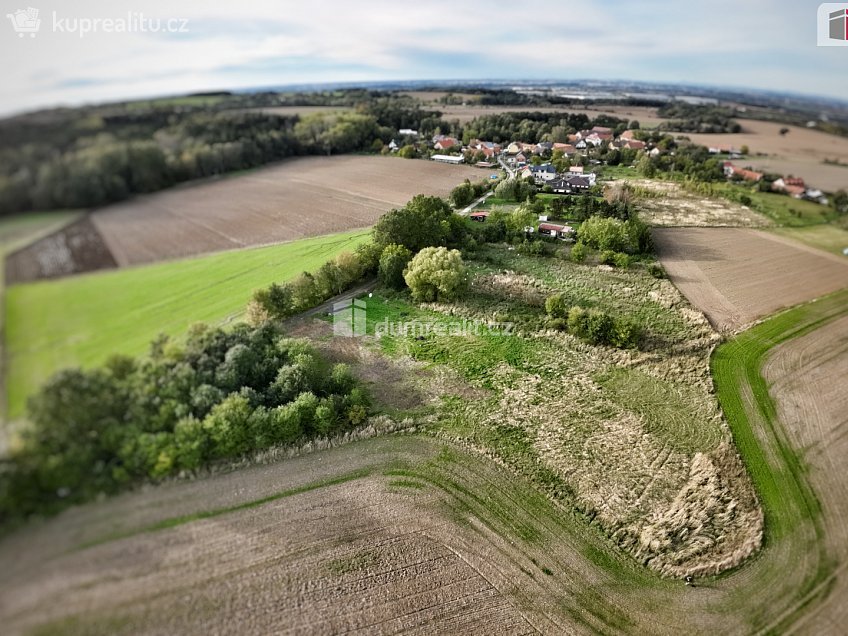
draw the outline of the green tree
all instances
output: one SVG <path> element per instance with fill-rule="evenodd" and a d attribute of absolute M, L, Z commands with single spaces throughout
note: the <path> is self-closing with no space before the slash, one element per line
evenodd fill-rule
<path fill-rule="evenodd" d="M 392 244 L 385 247 L 380 257 L 378 273 L 381 281 L 385 286 L 395 289 L 403 289 L 406 284 L 404 278 L 404 271 L 412 257 L 411 251 L 402 245 Z"/>
<path fill-rule="evenodd" d="M 453 189 L 450 194 L 449 199 L 452 205 L 456 208 L 462 208 L 470 204 L 474 199 L 475 193 L 474 188 L 470 182 L 468 180 Z"/>
<path fill-rule="evenodd" d="M 440 247 L 430 247 L 421 250 L 410 262 L 408 267 L 404 274 L 404 278 L 412 293 L 414 300 L 429 302 L 439 300 L 451 300 L 456 298 L 464 287 L 466 282 L 464 265 L 459 251 Z"/>
<path fill-rule="evenodd" d="M 422 195 L 417 195 L 402 208 L 392 210 L 381 217 L 374 226 L 372 231 L 373 241 L 382 247 L 392 244 L 402 245 L 415 253 L 425 247 L 445 245 L 450 241 L 461 240 L 464 226 L 461 219 L 454 214 L 449 204 L 441 198 Z"/>

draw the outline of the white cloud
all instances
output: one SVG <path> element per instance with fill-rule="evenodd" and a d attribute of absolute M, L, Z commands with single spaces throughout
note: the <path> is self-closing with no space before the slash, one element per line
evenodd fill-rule
<path fill-rule="evenodd" d="M 70 5 L 41 4 L 42 31 L 35 40 L 15 38 L 8 23 L 0 32 L 0 50 L 6 63 L 4 82 L 0 83 L 0 112 L 32 107 L 219 88 L 235 88 L 303 82 L 391 79 L 488 78 L 626 78 L 744 85 L 799 91 L 848 94 L 848 84 L 831 80 L 844 66 L 846 58 L 815 47 L 815 8 L 788 2 L 713 0 L 696 4 L 650 0 L 643 2 L 567 3 L 543 0 L 532 3 L 434 0 L 417 4 L 373 0 L 355 3 L 332 0 L 305 2 L 246 0 L 236 3 L 83 0 Z M 51 13 L 55 10 L 60 17 L 120 17 L 133 10 L 151 18 L 188 18 L 191 32 L 185 36 L 98 33 L 84 38 L 50 32 Z"/>

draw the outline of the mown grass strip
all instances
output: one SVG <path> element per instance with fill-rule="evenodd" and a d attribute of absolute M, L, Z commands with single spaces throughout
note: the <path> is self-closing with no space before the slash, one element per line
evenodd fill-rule
<path fill-rule="evenodd" d="M 265 497 L 230 506 L 222 507 L 164 519 L 152 524 L 131 530 L 116 532 L 82 544 L 76 547 L 72 551 L 82 550 L 102 544 L 131 537 L 137 535 L 169 529 L 197 521 L 257 507 L 274 501 L 323 488 L 338 485 L 372 475 L 372 469 L 360 469 L 340 476 L 281 491 Z"/>
<path fill-rule="evenodd" d="M 777 625 L 768 625 L 769 630 L 780 630 L 792 623 L 803 609 L 815 599 L 826 595 L 827 586 L 823 584 L 833 572 L 834 564 L 825 547 L 821 505 L 805 477 L 806 469 L 801 459 L 785 437 L 778 420 L 776 404 L 770 394 L 768 384 L 762 373 L 763 364 L 773 348 L 792 339 L 803 336 L 848 312 L 848 289 L 784 312 L 756 326 L 717 348 L 711 358 L 711 367 L 719 400 L 727 418 L 737 446 L 757 490 L 765 515 L 765 549 L 781 540 L 792 541 L 792 533 L 807 523 L 812 524 L 816 544 L 815 564 L 794 596 L 800 603 L 779 619 Z M 751 620 L 769 621 L 775 608 L 766 608 L 764 612 Z M 805 551 L 805 546 L 793 543 L 793 550 Z"/>

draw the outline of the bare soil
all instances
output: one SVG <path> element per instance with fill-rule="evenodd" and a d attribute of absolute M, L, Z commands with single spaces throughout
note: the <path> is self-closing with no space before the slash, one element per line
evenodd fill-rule
<path fill-rule="evenodd" d="M 848 579 L 845 575 L 848 564 L 848 501 L 845 496 L 848 485 L 848 473 L 844 470 L 848 459 L 848 322 L 847 315 L 775 348 L 763 368 L 764 377 L 771 383 L 770 391 L 777 403 L 779 415 L 793 448 L 804 449 L 803 458 L 809 469 L 807 476 L 822 506 L 825 531 L 823 539 L 831 556 L 837 559 L 835 580 L 826 600 L 814 606 L 796 627 L 799 632 L 813 634 L 838 633 L 848 622 Z"/>
<path fill-rule="evenodd" d="M 104 208 L 94 213 L 92 219 L 118 264 L 122 266 L 172 259 L 220 250 L 267 244 L 370 226 L 387 210 L 400 206 L 419 193 L 444 196 L 465 178 L 480 179 L 480 171 L 470 167 L 388 157 L 347 155 L 334 157 L 313 157 L 290 160 L 246 173 L 179 187 Z"/>
<path fill-rule="evenodd" d="M 52 278 L 101 269 L 114 268 L 117 264 L 97 227 L 91 222 L 90 217 L 85 217 L 8 255 L 5 264 L 5 280 L 8 285 L 48 278 Z"/>
<path fill-rule="evenodd" d="M 654 228 L 653 233 L 659 257 L 670 278 L 691 303 L 705 314 L 718 331 L 736 331 L 758 319 L 782 309 L 807 301 L 848 286 L 848 263 L 838 257 L 769 233 L 743 228 Z"/>

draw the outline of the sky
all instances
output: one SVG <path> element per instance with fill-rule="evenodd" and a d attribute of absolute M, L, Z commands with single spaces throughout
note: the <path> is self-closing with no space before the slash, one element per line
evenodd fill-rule
<path fill-rule="evenodd" d="M 195 1 L 133 0 L 1 0 L 0 43 L 5 76 L 0 83 L 0 115 L 56 105 L 71 105 L 210 90 L 239 89 L 300 83 L 456 79 L 620 79 L 780 90 L 848 99 L 848 47 L 816 47 L 817 2 L 802 0 L 704 0 L 697 3 L 653 0 L 556 1 L 444 0 L 380 0 L 295 2 L 284 0 Z M 31 5 L 39 10 L 40 27 L 35 37 L 15 32 L 8 15 Z M 161 30 L 152 33 L 156 19 Z"/>

